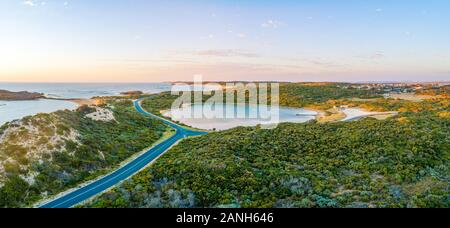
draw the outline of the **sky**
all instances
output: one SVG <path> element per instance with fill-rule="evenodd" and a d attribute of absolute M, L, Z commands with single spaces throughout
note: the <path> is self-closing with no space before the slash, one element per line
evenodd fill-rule
<path fill-rule="evenodd" d="M 450 1 L 446 0 L 294 0 L 172 0 L 168 1 L 145 0 L 4 0 L 0 2 L 0 82 L 159 82 L 192 80 L 194 75 L 203 75 L 204 80 L 217 81 L 229 81 L 234 80 L 257 81 L 421 81 L 450 80 Z"/>

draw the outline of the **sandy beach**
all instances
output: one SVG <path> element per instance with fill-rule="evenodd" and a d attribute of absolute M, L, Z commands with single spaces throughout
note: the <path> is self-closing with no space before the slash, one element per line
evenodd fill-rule
<path fill-rule="evenodd" d="M 99 105 L 103 103 L 103 100 L 101 99 L 69 99 L 66 101 L 69 101 L 75 103 L 80 106 L 87 105 L 89 106 L 94 105 Z"/>
<path fill-rule="evenodd" d="M 74 103 L 80 106 L 86 105 L 91 106 L 93 105 L 94 106 L 100 105 L 104 103 L 104 100 L 100 98 L 82 99 L 66 99 L 50 98 L 46 98 L 44 99 L 55 100 L 66 101 Z"/>

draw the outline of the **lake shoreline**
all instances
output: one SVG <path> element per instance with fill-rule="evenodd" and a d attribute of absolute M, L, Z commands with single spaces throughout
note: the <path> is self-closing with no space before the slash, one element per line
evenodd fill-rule
<path fill-rule="evenodd" d="M 75 110 L 79 107 L 85 105 L 99 105 L 103 104 L 103 97 L 118 96 L 123 92 L 141 91 L 150 94 L 155 94 L 167 91 L 170 91 L 170 84 L 164 83 L 13 83 L 0 82 L 0 90 L 9 91 L 15 91 L 15 93 L 20 93 L 17 91 L 30 91 L 35 92 L 36 96 L 31 99 L 10 99 L 0 100 L 0 125 L 29 116 L 35 115 L 39 113 L 50 113 L 61 110 Z M 33 94 L 31 92 L 26 93 Z"/>
<path fill-rule="evenodd" d="M 355 107 L 356 108 L 351 108 L 343 109 L 342 112 L 347 116 L 341 121 L 350 121 L 357 120 L 370 117 L 370 118 L 374 118 L 379 120 L 383 120 L 393 116 L 398 115 L 398 112 L 393 111 L 383 112 L 373 112 L 363 108 Z"/>
<path fill-rule="evenodd" d="M 250 127 L 260 125 L 271 125 L 288 122 L 297 123 L 304 123 L 316 119 L 317 112 L 301 108 L 287 107 L 278 107 L 278 109 L 271 110 L 268 106 L 265 107 L 267 111 L 261 110 L 261 105 L 236 104 L 232 105 L 225 104 L 221 107 L 215 107 L 210 114 L 204 112 L 204 104 L 184 104 L 181 108 L 172 110 L 160 110 L 161 115 L 174 121 L 180 122 L 186 125 L 197 129 L 212 130 L 226 130 L 241 126 Z M 228 116 L 229 112 L 226 108 L 231 108 L 232 106 L 234 110 L 232 116 Z M 203 118 L 195 118 L 195 113 L 202 113 Z M 240 116 L 240 114 L 245 114 L 245 116 Z M 187 113 L 189 117 L 185 117 Z M 273 110 L 277 113 L 272 113 Z M 204 115 L 209 115 L 209 117 Z"/>

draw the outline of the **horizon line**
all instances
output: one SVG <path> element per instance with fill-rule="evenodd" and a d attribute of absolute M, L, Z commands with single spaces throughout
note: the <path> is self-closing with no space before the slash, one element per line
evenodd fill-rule
<path fill-rule="evenodd" d="M 266 80 L 204 80 L 203 83 L 213 83 L 230 82 L 228 83 L 237 82 L 260 82 L 283 83 L 348 83 L 352 84 L 377 83 L 383 84 L 396 83 L 450 83 L 450 80 L 426 80 L 422 81 L 418 80 L 408 80 L 388 81 L 384 80 L 376 81 L 378 80 L 368 81 L 285 81 L 279 80 L 281 81 L 272 80 L 274 81 Z M 135 82 L 131 81 L 130 82 L 124 81 L 117 82 L 111 81 L 96 81 L 92 82 L 88 81 L 69 81 L 67 82 L 57 81 L 0 81 L 0 84 L 9 84 L 7 83 L 16 84 L 164 84 L 164 83 L 168 84 L 188 82 L 193 82 L 193 80 L 176 80 L 172 81 Z"/>

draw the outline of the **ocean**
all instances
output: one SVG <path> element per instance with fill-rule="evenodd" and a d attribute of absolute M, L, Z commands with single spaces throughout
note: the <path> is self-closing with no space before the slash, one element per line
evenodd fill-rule
<path fill-rule="evenodd" d="M 122 92 L 139 90 L 148 93 L 158 93 L 170 90 L 172 84 L 166 83 L 0 83 L 0 90 L 7 90 L 16 92 L 21 91 L 35 92 L 44 93 L 46 96 L 56 98 L 91 98 L 97 96 L 109 96 L 118 95 Z M 26 116 L 33 115 L 40 113 L 49 113 L 54 111 L 67 109 L 72 110 L 76 109 L 77 105 L 71 102 L 66 101 L 39 99 L 41 100 L 25 101 L 0 101 L 0 125 L 10 121 L 22 118 Z"/>

